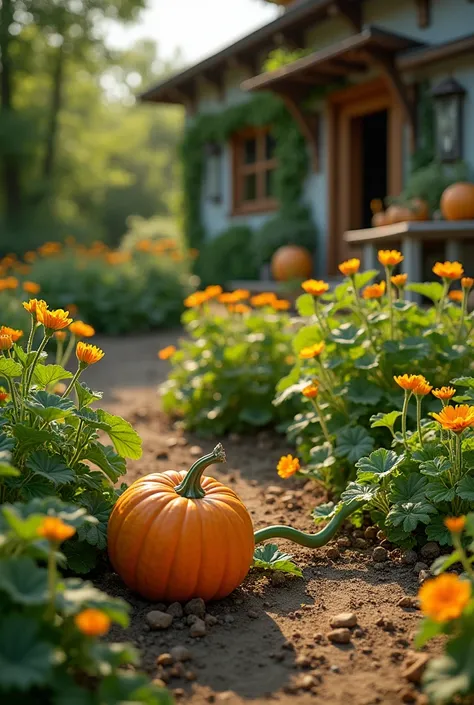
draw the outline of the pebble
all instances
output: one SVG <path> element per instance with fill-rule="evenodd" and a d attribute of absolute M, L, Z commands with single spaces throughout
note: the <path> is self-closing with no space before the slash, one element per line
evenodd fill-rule
<path fill-rule="evenodd" d="M 191 626 L 189 632 L 191 637 L 195 638 L 198 637 L 202 637 L 206 635 L 207 631 L 206 624 L 201 618 L 197 618 Z"/>
<path fill-rule="evenodd" d="M 269 486 L 265 491 L 266 495 L 271 494 L 276 496 L 280 496 L 284 494 L 285 490 L 283 487 L 277 486 Z"/>
<path fill-rule="evenodd" d="M 363 550 L 368 548 L 368 544 L 366 540 L 362 538 L 359 537 L 354 539 L 354 547 Z"/>
<path fill-rule="evenodd" d="M 228 624 L 230 624 L 234 622 L 235 621 L 235 617 L 232 615 L 228 614 L 224 616 L 224 622 Z"/>
<path fill-rule="evenodd" d="M 172 615 L 174 617 L 181 618 L 183 615 L 183 609 L 180 603 L 179 602 L 175 602 L 171 604 L 170 604 L 166 610 L 167 613 Z"/>
<path fill-rule="evenodd" d="M 192 653 L 188 648 L 183 645 L 177 645 L 170 650 L 170 653 L 173 659 L 178 662 L 184 662 L 188 661 L 192 659 Z"/>
<path fill-rule="evenodd" d="M 380 627 L 385 631 L 391 632 L 395 631 L 395 627 L 394 623 L 390 620 L 382 616 L 376 622 L 376 626 Z"/>
<path fill-rule="evenodd" d="M 432 576 L 429 570 L 421 570 L 418 576 L 418 581 L 420 585 L 423 583 Z"/>
<path fill-rule="evenodd" d="M 361 628 L 357 628 L 353 630 L 353 636 L 357 638 L 362 638 L 364 635 L 364 633 L 362 629 Z"/>
<path fill-rule="evenodd" d="M 248 617 L 252 619 L 257 619 L 259 618 L 259 614 L 257 611 L 253 610 L 248 610 L 247 613 Z"/>
<path fill-rule="evenodd" d="M 195 615 L 199 617 L 203 617 L 206 612 L 206 608 L 204 600 L 201 598 L 194 598 L 186 603 L 184 607 L 184 613 L 188 615 Z"/>
<path fill-rule="evenodd" d="M 175 678 L 181 678 L 184 674 L 184 668 L 182 664 L 183 663 L 178 662 L 170 668 L 169 673 L 170 677 Z"/>
<path fill-rule="evenodd" d="M 333 629 L 344 628 L 349 628 L 357 626 L 357 617 L 355 613 L 351 612 L 343 612 L 331 617 L 330 621 L 330 625 Z"/>
<path fill-rule="evenodd" d="M 387 550 L 381 546 L 378 546 L 373 549 L 372 556 L 373 561 L 378 563 L 383 562 L 387 560 L 388 554 Z"/>
<path fill-rule="evenodd" d="M 418 606 L 418 602 L 417 598 L 409 596 L 405 596 L 401 598 L 400 598 L 398 602 L 397 601 L 397 606 L 403 608 L 415 608 Z"/>
<path fill-rule="evenodd" d="M 178 445 L 178 439 L 174 437 L 171 437 L 167 439 L 166 443 L 169 448 L 170 448 L 174 447 Z"/>
<path fill-rule="evenodd" d="M 430 657 L 428 654 L 410 652 L 405 661 L 402 668 L 402 676 L 407 680 L 413 683 L 419 683 Z"/>
<path fill-rule="evenodd" d="M 185 693 L 184 689 L 182 688 L 175 688 L 173 691 L 174 696 L 178 698 L 184 697 Z"/>
<path fill-rule="evenodd" d="M 339 549 L 335 546 L 330 546 L 326 551 L 326 557 L 333 560 L 340 558 L 341 556 Z"/>
<path fill-rule="evenodd" d="M 197 445 L 194 445 L 190 447 L 189 452 L 192 457 L 199 457 L 203 455 L 203 451 L 201 447 Z"/>
<path fill-rule="evenodd" d="M 403 690 L 400 694 L 401 701 L 404 703 L 415 703 L 417 700 L 417 692 L 411 689 L 405 689 L 407 690 Z"/>
<path fill-rule="evenodd" d="M 315 684 L 316 686 L 316 682 L 313 676 L 309 674 L 305 674 L 307 675 L 303 675 L 299 681 L 299 685 L 301 689 L 306 690 L 310 690 Z"/>
<path fill-rule="evenodd" d="M 145 619 L 148 624 L 152 630 L 159 630 L 168 629 L 171 625 L 173 621 L 173 616 L 170 614 L 156 610 L 148 612 Z"/>
<path fill-rule="evenodd" d="M 162 679 L 158 678 L 154 678 L 152 682 L 154 686 L 161 688 L 165 688 L 166 686 L 166 684 Z"/>
<path fill-rule="evenodd" d="M 309 668 L 311 665 L 311 660 L 306 656 L 302 654 L 295 659 L 295 663 L 296 667 L 301 668 Z"/>
<path fill-rule="evenodd" d="M 417 560 L 417 553 L 413 549 L 409 549 L 404 551 L 401 558 L 402 562 L 403 563 L 407 565 L 412 565 L 416 564 Z"/>
<path fill-rule="evenodd" d="M 413 571 L 416 574 L 420 574 L 418 573 L 422 570 L 428 570 L 429 566 L 425 563 L 420 561 L 421 562 L 416 562 L 414 566 Z"/>
<path fill-rule="evenodd" d="M 376 526 L 370 526 L 365 529 L 364 536 L 367 540 L 372 541 L 374 541 L 377 537 L 378 530 Z"/>
<path fill-rule="evenodd" d="M 351 639 L 351 631 L 347 628 L 338 628 L 334 629 L 327 634 L 327 637 L 330 642 L 337 644 L 348 644 Z"/>
<path fill-rule="evenodd" d="M 381 530 L 379 530 L 376 535 L 376 538 L 380 541 L 382 541 L 386 539 L 386 537 L 383 531 Z"/>
<path fill-rule="evenodd" d="M 185 679 L 189 681 L 193 681 L 196 680 L 197 676 L 197 674 L 192 670 L 186 670 L 184 674 Z"/>
<path fill-rule="evenodd" d="M 280 572 L 273 572 L 271 576 L 271 584 L 274 586 L 279 586 L 284 585 L 286 581 L 285 574 Z"/>
<path fill-rule="evenodd" d="M 162 653 L 157 657 L 156 661 L 157 665 L 167 666 L 173 664 L 174 660 L 173 656 L 169 653 Z"/>
<path fill-rule="evenodd" d="M 337 546 L 340 548 L 348 548 L 352 546 L 351 541 L 348 537 L 345 536 L 341 537 L 337 540 Z"/>
<path fill-rule="evenodd" d="M 218 619 L 213 615 L 209 614 L 206 614 L 204 618 L 205 624 L 210 627 L 215 625 L 218 623 Z"/>
<path fill-rule="evenodd" d="M 435 542 L 432 541 L 427 543 L 422 547 L 420 552 L 421 556 L 429 562 L 434 561 L 440 555 L 441 551 L 439 545 Z"/>

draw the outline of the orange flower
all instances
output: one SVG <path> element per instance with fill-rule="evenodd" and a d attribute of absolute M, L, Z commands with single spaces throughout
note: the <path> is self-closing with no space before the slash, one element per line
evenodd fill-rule
<path fill-rule="evenodd" d="M 184 300 L 184 305 L 189 308 L 197 307 L 208 301 L 209 297 L 207 293 L 203 291 L 196 291 Z"/>
<path fill-rule="evenodd" d="M 220 295 L 223 291 L 221 286 L 217 285 L 212 285 L 214 286 L 210 286 L 206 287 L 205 292 L 208 296 L 210 298 L 214 298 Z"/>
<path fill-rule="evenodd" d="M 232 305 L 237 303 L 241 300 L 240 299 L 239 295 L 234 292 L 224 292 L 218 296 L 218 302 L 227 305 Z"/>
<path fill-rule="evenodd" d="M 0 334 L 0 351 L 9 350 L 13 345 L 13 341 L 11 337 L 11 336 L 4 334 Z"/>
<path fill-rule="evenodd" d="M 176 352 L 176 348 L 174 345 L 170 345 L 158 351 L 158 355 L 159 359 L 164 360 L 168 360 Z"/>
<path fill-rule="evenodd" d="M 59 543 L 71 537 L 76 533 L 76 529 L 68 524 L 67 524 L 57 517 L 46 517 L 38 529 L 38 535 L 49 540 L 49 541 Z"/>
<path fill-rule="evenodd" d="M 17 288 L 18 286 L 18 279 L 15 277 L 10 276 L 3 279 L 0 279 L 0 291 L 7 290 L 12 290 Z"/>
<path fill-rule="evenodd" d="M 434 274 L 444 279 L 455 280 L 461 278 L 464 271 L 462 264 L 456 261 L 454 262 L 445 261 L 444 263 L 438 262 L 434 265 L 432 270 Z"/>
<path fill-rule="evenodd" d="M 31 295 L 35 295 L 38 294 L 41 288 L 40 285 L 34 282 L 30 281 L 25 281 L 23 284 L 23 288 L 25 292 Z"/>
<path fill-rule="evenodd" d="M 82 342 L 81 341 L 77 343 L 76 350 L 76 356 L 78 360 L 82 365 L 87 366 L 94 364 L 98 362 L 104 357 L 105 353 L 101 349 L 96 346 Z"/>
<path fill-rule="evenodd" d="M 378 250 L 378 261 L 385 267 L 393 267 L 401 263 L 404 259 L 402 253 L 396 250 Z"/>
<path fill-rule="evenodd" d="M 233 306 L 232 310 L 236 313 L 244 314 L 250 312 L 251 308 L 247 305 L 243 303 L 238 303 Z"/>
<path fill-rule="evenodd" d="M 261 307 L 269 305 L 273 305 L 273 303 L 278 297 L 272 292 L 264 292 L 254 296 L 250 300 L 251 304 L 256 307 Z"/>
<path fill-rule="evenodd" d="M 423 375 L 411 375 L 405 374 L 401 376 L 394 376 L 395 382 L 403 389 L 407 391 L 412 391 L 418 386 L 427 382 Z"/>
<path fill-rule="evenodd" d="M 381 281 L 380 283 L 376 283 L 368 286 L 363 290 L 362 295 L 365 300 L 372 299 L 380 298 L 384 295 L 386 287 L 385 281 Z"/>
<path fill-rule="evenodd" d="M 448 400 L 452 398 L 456 393 L 456 389 L 451 387 L 443 387 L 432 390 L 432 394 L 437 398 L 441 400 Z"/>
<path fill-rule="evenodd" d="M 57 340 L 62 342 L 66 340 L 67 334 L 65 331 L 56 331 L 54 335 L 54 336 Z"/>
<path fill-rule="evenodd" d="M 95 608 L 88 608 L 80 612 L 74 617 L 74 621 L 77 627 L 84 635 L 94 637 L 105 635 L 109 630 L 111 625 L 111 621 L 107 614 Z"/>
<path fill-rule="evenodd" d="M 23 302 L 23 306 L 25 310 L 29 312 L 35 321 L 38 320 L 38 313 L 40 309 L 46 309 L 48 304 L 43 300 L 31 299 L 27 302 Z"/>
<path fill-rule="evenodd" d="M 345 261 L 338 265 L 338 267 L 341 273 L 346 276 L 350 276 L 355 274 L 359 271 L 360 265 L 360 260 L 356 258 L 352 258 L 352 259 Z"/>
<path fill-rule="evenodd" d="M 461 280 L 461 285 L 463 289 L 465 289 L 470 290 L 474 285 L 474 278 L 468 277 L 463 277 Z"/>
<path fill-rule="evenodd" d="M 429 394 L 432 390 L 434 388 L 425 380 L 421 381 L 419 381 L 416 385 L 413 390 L 413 393 L 417 396 L 425 396 Z"/>
<path fill-rule="evenodd" d="M 277 300 L 273 301 L 272 306 L 275 310 L 280 311 L 284 311 L 289 310 L 289 309 L 291 305 L 289 301 L 276 299 Z"/>
<path fill-rule="evenodd" d="M 43 324 L 47 333 L 63 329 L 69 326 L 72 322 L 72 318 L 69 317 L 69 311 L 61 309 L 51 310 L 41 307 L 37 309 L 37 318 L 39 322 Z"/>
<path fill-rule="evenodd" d="M 322 341 L 307 347 L 302 348 L 299 353 L 299 359 L 311 359 L 320 355 L 323 351 L 325 347 L 325 343 Z"/>
<path fill-rule="evenodd" d="M 244 301 L 249 299 L 250 297 L 250 291 L 246 289 L 236 289 L 233 293 L 237 301 Z"/>
<path fill-rule="evenodd" d="M 287 478 L 295 474 L 300 468 L 300 463 L 298 458 L 294 458 L 290 453 L 289 455 L 281 457 L 277 465 L 278 475 L 283 478 Z"/>
<path fill-rule="evenodd" d="M 407 279 L 407 274 L 399 274 L 391 277 L 391 283 L 395 286 L 401 289 L 406 285 Z"/>
<path fill-rule="evenodd" d="M 320 296 L 329 290 L 329 284 L 321 280 L 310 279 L 303 282 L 301 286 L 305 292 L 310 294 L 314 296 Z"/>
<path fill-rule="evenodd" d="M 0 403 L 2 404 L 8 401 L 9 401 L 10 396 L 6 389 L 4 387 L 0 387 Z"/>
<path fill-rule="evenodd" d="M 458 517 L 446 517 L 444 520 L 444 524 L 448 529 L 452 533 L 462 533 L 465 527 L 466 521 L 466 516 L 460 516 Z"/>
<path fill-rule="evenodd" d="M 450 430 L 456 433 L 460 433 L 469 427 L 474 426 L 474 408 L 466 404 L 453 406 L 449 405 L 444 407 L 440 413 L 432 413 L 432 415 L 441 425 L 446 430 Z"/>
<path fill-rule="evenodd" d="M 25 261 L 26 262 L 31 263 L 35 261 L 37 257 L 36 253 L 32 251 L 27 251 L 24 255 L 23 257 Z"/>
<path fill-rule="evenodd" d="M 460 303 L 463 301 L 464 297 L 463 291 L 459 290 L 454 290 L 449 292 L 448 296 L 451 301 Z"/>
<path fill-rule="evenodd" d="M 440 623 L 450 621 L 459 618 L 470 600 L 471 594 L 471 584 L 466 580 L 462 580 L 456 574 L 445 573 L 425 582 L 419 591 L 420 604 L 422 613 L 434 621 Z"/>
<path fill-rule="evenodd" d="M 78 320 L 71 323 L 69 327 L 70 332 L 77 338 L 91 337 L 95 335 L 95 329 L 91 326 L 82 321 Z"/>
<path fill-rule="evenodd" d="M 1 326 L 0 329 L 0 335 L 6 335 L 11 337 L 13 342 L 17 342 L 23 335 L 24 334 L 22 330 L 14 329 L 7 326 Z"/>
<path fill-rule="evenodd" d="M 314 382 L 309 384 L 302 389 L 302 394 L 307 398 L 308 398 L 312 399 L 317 397 L 319 392 L 319 388 L 317 384 L 317 383 Z"/>

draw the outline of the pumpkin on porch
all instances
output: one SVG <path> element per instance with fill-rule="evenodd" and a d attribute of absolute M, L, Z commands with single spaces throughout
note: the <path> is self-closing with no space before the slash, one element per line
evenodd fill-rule
<path fill-rule="evenodd" d="M 474 219 L 474 184 L 466 182 L 457 182 L 447 187 L 442 195 L 440 203 L 441 210 L 443 217 L 447 220 L 470 220 Z"/>
<path fill-rule="evenodd" d="M 128 587 L 148 599 L 156 601 L 184 601 L 197 597 L 208 600 L 224 598 L 241 583 L 248 572 L 252 562 L 254 547 L 254 537 L 252 523 L 249 513 L 235 492 L 209 476 L 202 477 L 205 468 L 215 463 L 225 462 L 225 451 L 219 443 L 212 452 L 197 460 L 188 472 L 170 471 L 148 475 L 137 480 L 119 497 L 110 518 L 108 528 L 108 552 L 113 567 Z"/>
<path fill-rule="evenodd" d="M 313 269 L 313 260 L 310 252 L 306 249 L 300 246 L 292 245 L 288 245 L 279 248 L 274 254 L 271 260 L 271 271 L 275 280 L 280 281 L 289 281 L 293 279 L 307 279 L 311 276 Z"/>
<path fill-rule="evenodd" d="M 385 212 L 386 224 L 393 224 L 406 221 L 413 219 L 412 215 L 412 211 L 407 207 L 402 205 L 396 204 L 391 204 Z"/>
<path fill-rule="evenodd" d="M 409 208 L 411 212 L 411 220 L 422 221 L 429 220 L 430 216 L 429 208 L 428 204 L 424 199 L 420 198 L 412 198 L 409 203 Z"/>

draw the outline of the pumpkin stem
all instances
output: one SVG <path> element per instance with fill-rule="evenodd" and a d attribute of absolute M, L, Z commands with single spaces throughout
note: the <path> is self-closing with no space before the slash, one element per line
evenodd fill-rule
<path fill-rule="evenodd" d="M 215 463 L 222 463 L 226 462 L 226 455 L 223 446 L 219 442 L 212 452 L 198 459 L 190 468 L 182 482 L 174 488 L 177 493 L 183 497 L 191 499 L 198 499 L 205 497 L 205 492 L 201 485 L 202 474 L 207 467 Z"/>

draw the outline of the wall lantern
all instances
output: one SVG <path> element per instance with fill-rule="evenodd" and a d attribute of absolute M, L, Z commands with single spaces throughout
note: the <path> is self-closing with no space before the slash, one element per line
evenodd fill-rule
<path fill-rule="evenodd" d="M 206 180 L 207 188 L 206 187 L 208 201 L 209 200 L 216 204 L 222 202 L 222 149 L 220 144 L 213 142 L 209 142 L 205 144 L 206 164 L 206 172 L 207 176 Z"/>
<path fill-rule="evenodd" d="M 436 147 L 437 157 L 443 162 L 451 162 L 462 158 L 463 114 L 463 102 L 467 90 L 453 78 L 449 77 L 439 84 L 431 91 L 434 103 L 436 134 Z"/>

